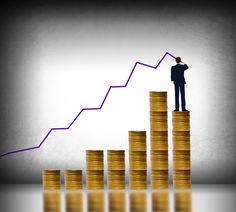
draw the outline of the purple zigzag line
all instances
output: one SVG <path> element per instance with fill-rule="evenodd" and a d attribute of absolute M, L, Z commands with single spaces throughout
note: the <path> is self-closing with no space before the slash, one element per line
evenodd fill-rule
<path fill-rule="evenodd" d="M 0 156 L 1 157 L 3 157 L 7 155 L 18 153 L 40 148 L 52 131 L 67 130 L 70 128 L 80 115 L 83 111 L 88 110 L 101 110 L 108 96 L 108 95 L 112 88 L 123 88 L 127 87 L 128 84 L 135 69 L 137 65 L 142 65 L 153 69 L 157 69 L 157 68 L 161 63 L 165 57 L 167 55 L 168 55 L 175 59 L 175 56 L 174 56 L 168 52 L 166 52 L 156 66 L 153 66 L 140 62 L 137 61 L 134 66 L 127 80 L 125 85 L 117 86 L 110 86 L 104 98 L 100 107 L 96 108 L 83 108 L 73 120 L 68 127 L 60 128 L 51 128 L 43 139 L 38 146 L 27 148 L 22 149 L 8 152 L 1 155 Z"/>

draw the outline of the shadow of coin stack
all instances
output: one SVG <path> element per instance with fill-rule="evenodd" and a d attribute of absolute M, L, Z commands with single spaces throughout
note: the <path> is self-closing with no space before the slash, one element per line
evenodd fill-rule
<path fill-rule="evenodd" d="M 168 124 L 167 101 L 167 92 L 158 92 L 152 91 L 149 93 L 150 103 L 150 129 L 151 151 L 151 189 L 167 189 L 169 185 L 168 178 Z"/>
<path fill-rule="evenodd" d="M 83 212 L 83 193 L 81 192 L 69 192 L 65 194 L 66 212 Z"/>
<path fill-rule="evenodd" d="M 108 170 L 108 189 L 115 190 L 120 190 L 125 189 L 125 151 L 123 150 L 107 150 L 107 154 Z"/>
<path fill-rule="evenodd" d="M 107 211 L 112 212 L 126 212 L 126 193 L 123 191 L 119 192 L 117 191 L 113 192 L 115 191 L 111 192 L 108 193 L 109 207 L 108 205 L 109 210 Z"/>
<path fill-rule="evenodd" d="M 190 116 L 189 112 L 172 112 L 172 118 L 173 130 L 172 134 L 173 142 L 173 183 L 174 189 L 190 189 L 191 187 L 191 175 L 190 154 Z"/>
<path fill-rule="evenodd" d="M 104 212 L 106 211 L 106 207 L 105 194 L 103 191 L 89 191 L 87 194 L 87 211 L 90 212 Z"/>
<path fill-rule="evenodd" d="M 86 181 L 87 189 L 90 190 L 95 190 L 104 189 L 104 169 L 103 154 L 103 150 L 86 150 L 86 167 L 87 165 L 86 172 Z"/>
<path fill-rule="evenodd" d="M 170 211 L 169 202 L 170 202 L 169 199 L 169 192 L 165 192 L 155 191 L 157 192 L 152 192 L 152 212 L 168 212 Z"/>
<path fill-rule="evenodd" d="M 147 172 L 146 151 L 146 131 L 129 131 L 129 181 L 129 185 L 131 190 L 142 190 L 147 188 Z"/>
<path fill-rule="evenodd" d="M 43 211 L 46 212 L 60 212 L 61 210 L 61 196 L 60 192 L 56 191 L 52 192 L 53 191 L 48 191 L 43 193 L 43 203 L 44 203 L 43 207 Z"/>
<path fill-rule="evenodd" d="M 180 191 L 182 192 L 177 191 L 179 192 L 174 192 L 174 204 L 175 212 L 192 212 L 192 193 L 188 192 L 184 192 Z"/>

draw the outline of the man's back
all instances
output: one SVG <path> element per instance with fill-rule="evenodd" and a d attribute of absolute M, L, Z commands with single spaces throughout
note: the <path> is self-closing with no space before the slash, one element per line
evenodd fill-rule
<path fill-rule="evenodd" d="M 176 84 L 186 84 L 186 82 L 184 76 L 184 71 L 189 68 L 188 67 L 185 63 L 185 65 L 178 64 L 176 65 L 171 67 L 171 81 L 172 81 Z"/>

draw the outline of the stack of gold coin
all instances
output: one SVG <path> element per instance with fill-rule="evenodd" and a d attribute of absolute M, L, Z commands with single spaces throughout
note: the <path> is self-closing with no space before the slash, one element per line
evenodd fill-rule
<path fill-rule="evenodd" d="M 132 151 L 142 151 L 142 152 L 146 151 L 146 131 L 129 131 L 129 135 L 128 133 L 129 139 L 129 150 Z"/>
<path fill-rule="evenodd" d="M 105 212 L 105 201 L 104 192 L 88 192 L 87 195 L 87 206 L 88 212 Z"/>
<path fill-rule="evenodd" d="M 67 190 L 81 190 L 82 188 L 82 170 L 65 170 L 64 174 L 65 188 Z"/>
<path fill-rule="evenodd" d="M 152 211 L 155 212 L 169 212 L 169 192 L 153 192 L 152 195 Z"/>
<path fill-rule="evenodd" d="M 104 189 L 104 171 L 103 154 L 103 150 L 86 150 L 86 163 L 87 167 L 86 172 L 86 181 L 87 189 L 92 190 L 100 189 Z"/>
<path fill-rule="evenodd" d="M 126 199 L 125 192 L 109 192 L 109 210 L 107 211 L 112 212 L 125 212 L 126 210 Z"/>
<path fill-rule="evenodd" d="M 173 150 L 173 162 L 174 170 L 190 170 L 190 151 L 182 150 Z"/>
<path fill-rule="evenodd" d="M 163 151 L 167 151 L 168 149 L 168 131 L 151 131 L 151 150 Z"/>
<path fill-rule="evenodd" d="M 173 136 L 173 149 L 176 150 L 183 150 L 190 151 L 190 131 L 173 131 L 172 138 Z"/>
<path fill-rule="evenodd" d="M 184 190 L 192 188 L 191 187 L 191 171 L 189 170 L 173 170 L 173 181 L 174 189 L 180 189 Z"/>
<path fill-rule="evenodd" d="M 129 172 L 130 178 L 129 176 L 130 182 L 130 189 L 133 190 L 143 190 L 147 188 L 147 171 L 145 170 L 130 170 Z"/>
<path fill-rule="evenodd" d="M 68 192 L 70 193 L 66 193 L 65 199 L 66 205 L 66 212 L 83 212 L 83 198 L 82 193 L 78 192 Z"/>
<path fill-rule="evenodd" d="M 147 196 L 146 192 L 131 192 L 129 197 L 130 209 L 129 211 L 134 212 L 147 212 Z"/>
<path fill-rule="evenodd" d="M 190 143 L 190 115 L 188 111 L 186 112 L 172 112 L 172 120 L 173 130 L 172 134 L 173 144 L 173 185 L 175 189 L 190 189 L 191 187 L 191 159 L 190 150 L 191 152 Z"/>
<path fill-rule="evenodd" d="M 61 207 L 60 194 L 59 192 L 44 192 L 43 196 L 44 208 L 44 212 L 59 212 L 61 211 Z"/>
<path fill-rule="evenodd" d="M 108 170 L 108 189 L 118 190 L 125 189 L 125 151 L 123 150 L 108 150 L 107 152 Z"/>
<path fill-rule="evenodd" d="M 192 212 L 192 196 L 190 192 L 175 192 L 174 195 L 175 211 L 176 212 Z"/>
<path fill-rule="evenodd" d="M 168 170 L 151 170 L 151 183 L 152 189 L 165 189 L 167 188 L 169 183 L 168 176 Z"/>
<path fill-rule="evenodd" d="M 168 150 L 151 150 L 151 167 L 153 167 L 153 170 L 168 170 Z"/>
<path fill-rule="evenodd" d="M 150 134 L 151 144 L 151 185 L 152 189 L 167 189 L 169 184 L 168 181 L 168 122 L 167 99 L 167 92 L 160 92 L 152 91 L 149 93 L 150 105 L 150 128 L 151 130 Z"/>
<path fill-rule="evenodd" d="M 188 111 L 186 112 L 182 112 L 178 111 L 180 112 L 173 111 L 172 113 L 172 117 L 173 131 L 190 131 L 190 115 Z"/>
<path fill-rule="evenodd" d="M 146 173 L 147 168 L 146 153 L 146 131 L 129 131 L 129 168 L 130 166 L 129 173 L 130 189 L 133 190 L 139 190 L 146 189 L 147 185 Z"/>
<path fill-rule="evenodd" d="M 167 92 L 156 91 L 152 91 L 149 93 L 150 99 L 150 111 L 165 112 L 167 111 Z"/>
<path fill-rule="evenodd" d="M 44 190 L 60 190 L 61 185 L 60 176 L 60 170 L 43 170 L 43 175 L 42 173 L 43 177 L 42 176 L 43 180 L 43 186 Z"/>
<path fill-rule="evenodd" d="M 146 151 L 129 151 L 129 156 L 130 170 L 147 170 L 146 155 Z"/>

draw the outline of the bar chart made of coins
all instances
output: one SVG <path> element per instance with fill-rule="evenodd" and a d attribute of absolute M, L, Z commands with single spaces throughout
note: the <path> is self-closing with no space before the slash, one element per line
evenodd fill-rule
<path fill-rule="evenodd" d="M 107 188 L 109 190 L 123 190 L 127 189 L 134 190 L 145 190 L 149 187 L 147 179 L 148 179 L 147 172 L 148 173 L 147 165 L 149 161 L 151 166 L 150 175 L 150 189 L 157 190 L 169 189 L 169 186 L 172 182 L 169 182 L 169 174 L 173 175 L 173 188 L 177 190 L 187 190 L 191 189 L 191 185 L 190 134 L 190 112 L 186 111 L 182 112 L 178 111 L 172 111 L 172 127 L 173 161 L 173 173 L 169 172 L 169 163 L 168 156 L 170 146 L 168 143 L 168 100 L 167 92 L 161 91 L 149 91 L 150 117 L 150 158 L 147 157 L 147 131 L 131 130 L 127 132 L 127 145 L 129 150 L 126 154 L 124 149 L 110 149 L 106 151 L 100 149 L 86 150 L 86 157 L 85 188 L 88 190 L 103 190 Z M 83 174 L 82 170 L 64 170 L 64 189 L 66 190 L 83 190 Z M 63 189 L 61 185 L 60 170 L 43 170 L 42 174 L 43 190 L 58 190 Z M 126 179 L 125 159 L 128 155 L 128 171 L 129 175 Z M 107 158 L 107 167 L 104 163 L 104 158 Z M 107 176 L 103 175 L 107 172 Z M 107 154 L 103 155 L 105 151 Z M 107 184 L 105 181 L 107 178 Z"/>

